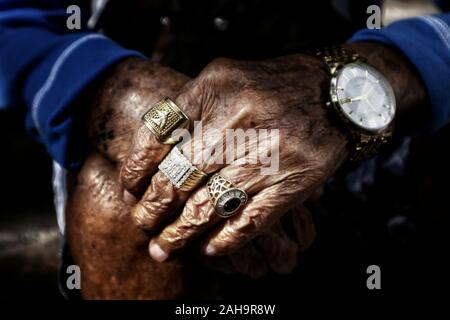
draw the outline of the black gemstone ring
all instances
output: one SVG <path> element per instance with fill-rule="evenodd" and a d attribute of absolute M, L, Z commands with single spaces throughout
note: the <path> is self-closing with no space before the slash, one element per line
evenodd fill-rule
<path fill-rule="evenodd" d="M 207 187 L 208 192 L 210 200 L 214 207 L 217 214 L 222 217 L 226 218 L 230 217 L 238 212 L 241 207 L 248 201 L 248 197 L 245 191 L 241 189 L 237 188 L 228 180 L 221 175 L 216 173 L 208 180 Z"/>

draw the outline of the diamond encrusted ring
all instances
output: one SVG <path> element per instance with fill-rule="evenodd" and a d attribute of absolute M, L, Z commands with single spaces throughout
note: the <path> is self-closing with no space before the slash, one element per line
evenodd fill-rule
<path fill-rule="evenodd" d="M 196 188 L 207 176 L 207 174 L 200 170 L 191 163 L 185 155 L 175 146 L 159 165 L 158 167 L 161 172 L 167 177 L 174 186 L 182 191 L 190 191 Z"/>

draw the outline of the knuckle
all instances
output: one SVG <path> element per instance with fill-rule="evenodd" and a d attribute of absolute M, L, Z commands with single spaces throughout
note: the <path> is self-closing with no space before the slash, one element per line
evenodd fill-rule
<path fill-rule="evenodd" d="M 238 248 L 241 247 L 248 242 L 249 233 L 243 231 L 238 229 L 231 225 L 226 225 L 222 232 L 216 239 L 215 243 L 217 247 L 219 252 L 226 253 L 233 251 Z"/>
<path fill-rule="evenodd" d="M 313 159 L 308 161 L 308 165 L 307 166 L 308 168 L 305 173 L 306 173 L 304 179 L 306 179 L 305 184 L 310 189 L 312 188 L 310 187 L 316 187 L 321 184 L 324 183 L 327 176 L 327 171 L 329 171 L 329 169 L 328 164 L 324 161 L 320 159 Z M 313 190 L 309 190 L 312 192 Z"/>
<path fill-rule="evenodd" d="M 136 165 L 132 158 L 131 160 L 129 157 L 124 163 L 120 171 L 120 178 L 123 185 L 128 190 L 133 188 L 136 183 L 136 179 L 140 176 L 137 174 Z"/>
<path fill-rule="evenodd" d="M 221 82 L 228 81 L 232 81 L 231 77 L 236 74 L 239 68 L 237 62 L 231 59 L 225 58 L 217 58 L 207 65 L 204 70 L 200 73 L 200 77 L 203 81 L 214 82 L 220 81 Z"/>
<path fill-rule="evenodd" d="M 245 216 L 245 218 L 239 227 L 240 234 L 255 236 L 260 234 L 266 231 L 269 227 L 269 215 L 267 211 L 261 208 L 257 210 L 249 210 Z"/>
<path fill-rule="evenodd" d="M 178 249 L 185 246 L 189 241 L 199 235 L 201 231 L 205 229 L 205 227 L 211 219 L 209 218 L 212 216 L 206 217 L 203 215 L 199 215 L 196 213 L 191 213 L 194 211 L 189 209 L 189 210 L 183 212 L 175 224 L 167 228 L 162 232 L 161 237 L 174 249 Z"/>
<path fill-rule="evenodd" d="M 159 237 L 159 240 L 164 242 L 165 246 L 172 250 L 177 250 L 183 247 L 201 233 L 211 220 L 212 214 L 203 214 L 204 210 L 202 209 L 203 205 L 197 202 L 190 201 L 186 205 L 182 213 L 176 221 L 170 226 L 164 229 Z"/>
<path fill-rule="evenodd" d="M 158 238 L 158 242 L 163 243 L 164 243 L 164 247 L 170 251 L 172 251 L 182 247 L 187 243 L 186 239 L 183 234 L 178 228 L 174 227 L 171 227 L 164 229 L 160 236 Z"/>
<path fill-rule="evenodd" d="M 158 222 L 161 219 L 167 214 L 169 214 L 176 205 L 179 200 L 177 192 L 171 184 L 164 180 L 165 178 L 161 172 L 158 172 L 152 179 L 150 187 L 142 199 L 138 204 L 133 212 L 133 218 L 138 226 L 144 229 L 149 229 L 154 227 Z"/>
<path fill-rule="evenodd" d="M 292 190 L 296 194 L 302 199 L 305 200 L 304 197 L 309 197 L 312 192 L 316 190 L 316 188 L 324 183 L 327 177 L 326 170 L 327 172 L 326 165 L 322 161 L 312 160 L 305 160 L 305 164 L 302 165 L 300 169 L 293 172 L 285 179 L 284 183 L 285 189 Z"/>
<path fill-rule="evenodd" d="M 150 137 L 148 131 L 147 133 L 148 129 L 141 127 L 137 132 L 135 136 L 133 145 L 121 168 L 120 177 L 125 186 L 133 186 L 136 180 L 151 166 L 153 162 L 148 160 L 153 158 L 151 158 L 149 152 L 154 145 L 150 142 Z"/>
<path fill-rule="evenodd" d="M 136 132 L 134 139 L 136 141 L 140 141 L 144 140 L 147 141 L 151 135 L 148 128 L 144 125 L 144 124 L 140 126 Z"/>
<path fill-rule="evenodd" d="M 254 114 L 256 110 L 261 110 L 256 106 L 261 106 L 265 104 L 271 97 L 257 89 L 252 87 L 248 87 L 240 92 L 239 97 L 240 108 L 241 112 L 250 114 Z"/>
<path fill-rule="evenodd" d="M 164 197 L 158 198 L 160 199 L 155 199 L 152 197 L 149 199 L 145 199 L 141 201 L 141 207 L 147 212 L 149 216 L 153 217 L 166 211 L 171 208 L 170 207 L 170 200 Z"/>
<path fill-rule="evenodd" d="M 149 210 L 149 207 L 142 204 L 142 203 L 138 203 L 132 212 L 132 217 L 136 225 L 140 228 L 145 230 L 150 229 L 153 227 L 154 216 L 151 210 Z"/>
<path fill-rule="evenodd" d="M 131 157 L 126 160 L 121 168 L 120 173 L 120 180 L 125 189 L 131 193 L 135 195 L 140 194 L 142 189 L 143 189 L 145 184 L 147 184 L 150 178 L 147 174 L 147 171 L 141 160 Z"/>
<path fill-rule="evenodd" d="M 213 60 L 207 67 L 207 68 L 212 67 L 216 69 L 231 69 L 236 66 L 236 61 L 232 59 L 221 57 Z"/>
<path fill-rule="evenodd" d="M 205 225 L 210 223 L 214 217 L 214 211 L 207 196 L 206 191 L 194 194 L 193 198 L 187 202 L 184 209 L 182 215 L 181 213 L 180 219 L 183 225 L 187 225 L 193 228 L 198 228 Z"/>

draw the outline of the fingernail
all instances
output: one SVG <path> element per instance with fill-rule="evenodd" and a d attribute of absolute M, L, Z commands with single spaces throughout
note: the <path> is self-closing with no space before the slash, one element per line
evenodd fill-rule
<path fill-rule="evenodd" d="M 151 257 L 155 260 L 161 262 L 165 261 L 168 257 L 168 255 L 157 243 L 152 240 L 150 244 L 150 249 L 149 249 Z"/>
<path fill-rule="evenodd" d="M 216 254 L 216 249 L 212 244 L 208 244 L 206 247 L 205 251 L 206 255 L 210 255 L 211 256 Z"/>

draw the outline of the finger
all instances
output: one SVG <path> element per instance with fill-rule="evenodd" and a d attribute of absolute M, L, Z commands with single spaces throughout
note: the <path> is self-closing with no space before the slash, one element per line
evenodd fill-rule
<path fill-rule="evenodd" d="M 149 183 L 151 176 L 155 171 L 158 165 L 170 150 L 172 146 L 162 144 L 158 141 L 155 135 L 143 124 L 137 131 L 134 137 L 131 150 L 124 162 L 121 168 L 120 174 L 120 178 L 123 185 L 128 191 L 134 195 L 139 196 L 142 191 Z"/>
<path fill-rule="evenodd" d="M 214 209 L 209 200 L 206 188 L 201 188 L 195 192 L 186 203 L 181 214 L 173 223 L 168 226 L 156 237 L 151 240 L 149 247 L 149 251 L 152 258 L 158 261 L 164 261 L 177 250 L 187 245 L 204 231 L 218 223 L 223 219 L 215 214 Z"/>
<path fill-rule="evenodd" d="M 284 222 L 293 228 L 300 253 L 310 247 L 316 237 L 316 233 L 312 215 L 309 209 L 308 209 L 302 204 L 296 205 L 296 207 L 283 217 L 283 222 Z"/>
<path fill-rule="evenodd" d="M 264 189 L 252 197 L 240 214 L 230 218 L 222 225 L 210 235 L 203 245 L 203 250 L 205 254 L 210 256 L 223 255 L 233 252 L 255 237 L 261 234 L 267 230 L 285 213 L 294 205 L 296 200 L 289 189 L 283 182 Z"/>
<path fill-rule="evenodd" d="M 258 278 L 263 276 L 267 273 L 268 269 L 268 265 L 264 255 L 259 252 L 259 251 L 252 242 L 250 242 L 236 252 L 229 255 L 232 264 L 236 269 L 236 271 L 242 274 L 249 276 L 253 278 Z"/>
<path fill-rule="evenodd" d="M 140 201 L 136 205 L 133 210 L 133 216 L 137 225 L 144 230 L 149 231 L 153 231 L 161 225 L 165 221 L 167 221 L 176 214 L 176 212 L 182 208 L 192 191 L 184 191 L 176 187 L 163 172 L 157 171 L 155 175 L 152 177 L 150 185 Z M 222 165 L 202 165 L 198 166 L 198 169 L 206 173 L 214 172 L 216 167 L 221 167 Z M 206 194 L 206 199 L 208 198 Z"/>
<path fill-rule="evenodd" d="M 124 187 L 131 193 L 137 196 L 141 196 L 149 183 L 151 177 L 156 170 L 158 165 L 172 148 L 173 146 L 161 143 L 153 133 L 143 124 L 139 128 L 134 136 L 132 146 L 122 165 L 120 173 L 120 179 Z M 196 99 L 192 94 L 187 91 L 178 96 L 175 101 L 178 107 L 188 116 L 192 123 L 200 117 L 200 106 Z M 192 81 L 184 88 L 189 88 L 193 86 Z"/>
<path fill-rule="evenodd" d="M 123 193 L 123 200 L 126 204 L 130 206 L 134 206 L 138 201 L 138 199 L 133 195 L 126 190 L 124 190 Z"/>
<path fill-rule="evenodd" d="M 183 205 L 187 198 L 194 190 L 186 191 L 179 189 L 167 178 L 163 172 L 157 171 L 151 181 L 150 186 L 142 198 L 136 206 L 134 213 L 135 220 L 139 227 L 147 231 L 155 230 L 164 221 L 175 214 Z M 187 156 L 190 161 L 194 163 L 197 169 L 207 174 L 215 172 L 219 170 L 225 166 L 221 153 L 214 153 L 213 150 L 223 149 L 225 141 L 222 138 L 222 130 L 218 130 L 215 134 L 204 136 L 196 136 L 191 140 L 183 144 L 180 148 L 183 154 Z M 199 154 L 206 161 L 198 161 Z M 200 147 L 200 150 L 195 149 Z"/>
<path fill-rule="evenodd" d="M 152 257 L 156 260 L 163 261 L 169 257 L 173 252 L 186 246 L 205 232 L 216 225 L 224 222 L 225 220 L 217 215 L 208 195 L 207 188 L 203 186 L 192 194 L 192 195 L 187 201 L 180 216 L 172 223 L 163 229 L 161 233 L 151 241 L 149 249 Z M 259 170 L 256 166 L 250 167 L 231 165 L 222 169 L 219 173 L 230 181 L 237 187 L 246 191 L 249 196 L 260 191 L 269 184 L 273 183 L 273 177 L 261 176 Z M 153 205 L 150 209 L 152 217 L 152 223 L 158 220 L 161 213 L 159 209 L 161 205 Z M 183 197 L 177 204 L 182 204 Z M 169 199 L 169 203 L 174 203 L 175 201 Z M 149 221 L 147 216 L 146 224 Z"/>
<path fill-rule="evenodd" d="M 186 201 L 189 195 L 187 192 L 180 191 L 174 187 L 166 176 L 161 172 L 159 171 L 152 177 L 150 185 L 140 201 L 131 209 L 132 217 L 137 226 L 143 230 L 150 232 L 154 230 L 161 223 L 170 219 L 170 217 L 174 215 L 177 208 Z"/>
<path fill-rule="evenodd" d="M 272 270 L 277 273 L 289 273 L 297 266 L 298 245 L 290 239 L 284 230 L 279 220 L 270 229 L 269 231 L 255 238 L 253 241 L 266 260 Z"/>

